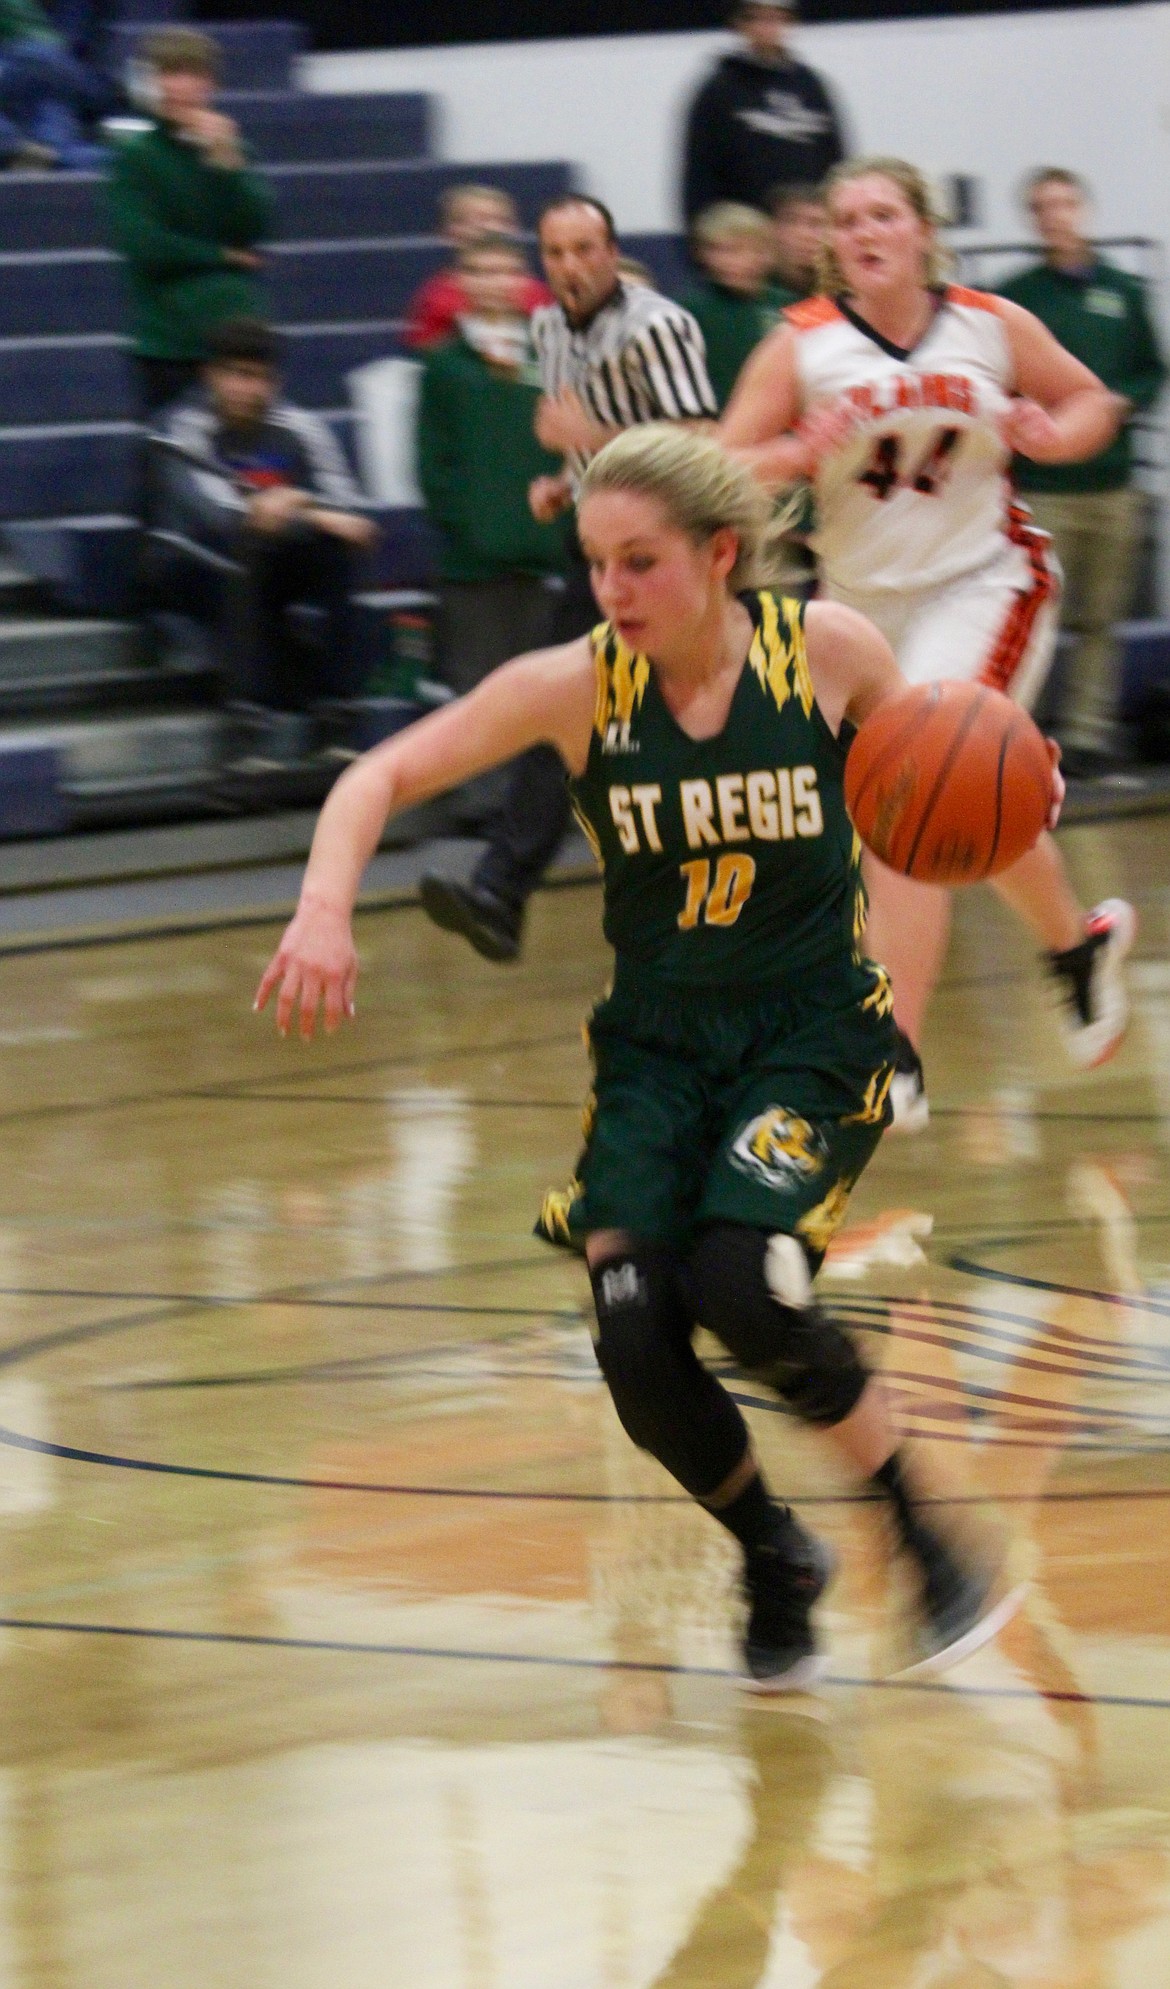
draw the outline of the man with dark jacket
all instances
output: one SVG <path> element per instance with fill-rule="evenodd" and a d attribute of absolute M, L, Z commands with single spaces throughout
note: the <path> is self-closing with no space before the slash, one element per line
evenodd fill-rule
<path fill-rule="evenodd" d="M 114 242 L 125 258 L 132 302 L 133 341 L 145 411 L 151 414 L 192 387 L 208 354 L 208 336 L 217 323 L 258 313 L 261 307 L 258 243 L 271 231 L 274 209 L 268 184 L 249 166 L 235 121 L 212 108 L 220 64 L 218 46 L 204 33 L 175 27 L 148 36 L 141 50 L 156 113 L 152 127 L 119 146 L 108 190 Z"/>
<path fill-rule="evenodd" d="M 738 0 L 730 23 L 740 37 L 741 48 L 724 57 L 694 98 L 687 121 L 684 157 L 683 207 L 689 229 L 700 212 L 718 202 L 733 202 L 768 210 L 771 193 L 780 185 L 817 185 L 846 152 L 838 115 L 818 74 L 789 56 L 788 47 L 797 12 L 797 0 Z"/>
<path fill-rule="evenodd" d="M 261 712 L 305 712 L 322 699 L 352 699 L 361 688 L 361 667 L 350 601 L 357 582 L 355 559 L 377 536 L 337 443 L 323 420 L 280 399 L 276 335 L 261 321 L 242 319 L 218 326 L 201 388 L 171 407 L 151 442 L 153 462 L 150 561 L 153 590 L 160 605 L 211 625 L 229 700 Z M 289 607 L 308 603 L 324 614 L 325 640 L 311 645 L 288 618 Z"/>

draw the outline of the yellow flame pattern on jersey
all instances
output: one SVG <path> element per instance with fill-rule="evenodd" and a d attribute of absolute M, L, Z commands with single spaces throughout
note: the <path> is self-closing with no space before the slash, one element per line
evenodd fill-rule
<path fill-rule="evenodd" d="M 550 1242 L 572 1245 L 575 1241 L 572 1235 L 570 1218 L 573 1205 L 583 1192 L 580 1180 L 574 1179 L 565 1190 L 548 1190 L 544 1196 L 537 1225 L 537 1233 Z"/>
<path fill-rule="evenodd" d="M 780 710 L 791 697 L 796 697 L 806 717 L 811 717 L 815 695 L 808 663 L 799 602 L 783 597 L 779 600 L 769 592 L 761 591 L 759 595 L 760 619 L 748 656 L 748 661 L 762 687 L 769 691 Z"/>
<path fill-rule="evenodd" d="M 853 1177 L 842 1177 L 819 1204 L 799 1219 L 795 1225 L 796 1233 L 808 1243 L 814 1252 L 823 1254 L 844 1219 L 854 1182 Z"/>
<path fill-rule="evenodd" d="M 594 723 L 595 732 L 604 739 L 611 723 L 628 725 L 643 699 L 650 675 L 650 664 L 647 657 L 631 652 L 615 634 L 609 623 L 595 627 L 591 634 L 597 683 Z"/>
<path fill-rule="evenodd" d="M 874 985 L 861 1002 L 862 1012 L 873 1012 L 878 1016 L 884 1018 L 892 1013 L 894 1004 L 891 981 L 887 971 L 876 962 L 867 962 L 874 977 Z"/>
<path fill-rule="evenodd" d="M 885 1112 L 887 1098 L 895 1071 L 893 1064 L 879 1068 L 872 1076 L 866 1088 L 860 1109 L 842 1120 L 842 1124 L 863 1124 L 876 1125 L 881 1123 Z M 868 1000 L 863 1006 L 871 1005 Z"/>

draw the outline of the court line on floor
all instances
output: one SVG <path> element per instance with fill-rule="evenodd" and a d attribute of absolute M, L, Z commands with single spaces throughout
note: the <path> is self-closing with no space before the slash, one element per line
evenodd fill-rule
<path fill-rule="evenodd" d="M 325 1478 L 176 1463 L 103 1452 L 42 1439 L 0 1426 L 0 1446 L 72 1462 L 155 1476 L 271 1488 L 350 1493 L 382 1497 L 461 1500 L 506 1504 L 541 1504 L 605 1506 L 691 1504 L 684 1494 L 586 1492 L 428 1485 Z M 1031 1504 L 1130 1498 L 1170 1499 L 1169 1488 L 1125 1488 L 1101 1494 L 1095 1491 L 1012 1494 L 995 1491 L 948 1494 L 922 1498 L 923 1505 Z M 809 1496 L 792 1494 L 794 1503 L 831 1506 L 883 1502 L 883 1493 L 822 1494 Z M 1110 1444 L 1106 1453 L 1101 1445 L 1061 1444 L 1062 1453 L 1162 1455 L 1154 1446 Z M 775 1413 L 785 1413 L 779 1404 L 766 1404 Z M 1036 1447 L 1017 1440 L 1013 1448 Z M 1051 1448 L 1052 1438 L 1046 1437 L 1042 1447 Z"/>
<path fill-rule="evenodd" d="M 173 1103 L 211 1102 L 228 1104 L 250 1102 L 252 1094 L 248 1087 L 274 1085 L 279 1089 L 298 1082 L 309 1083 L 339 1076 L 355 1076 L 383 1069 L 404 1069 L 423 1064 L 445 1064 L 462 1059 L 519 1053 L 542 1048 L 580 1044 L 580 1030 L 576 1029 L 542 1037 L 396 1053 L 338 1065 L 329 1070 L 309 1069 L 291 1075 L 286 1071 L 262 1077 L 226 1079 L 217 1085 L 116 1095 L 106 1099 L 79 1100 L 19 1108 L 0 1113 L 0 1126 L 37 1122 Z M 364 1101 L 386 1104 L 386 1098 Z M 266 1102 L 262 1094 L 255 1102 Z"/>
<path fill-rule="evenodd" d="M 477 1664 L 513 1665 L 606 1674 L 627 1673 L 718 1679 L 742 1684 L 744 1674 L 730 1667 L 465 1648 L 197 1630 L 0 1616 L 0 1629 L 67 1635 L 86 1635 L 247 1649 L 275 1649 L 341 1655 L 349 1654 Z M 1134 1694 L 1100 1694 L 1026 1687 L 965 1685 L 949 1679 L 875 1678 L 830 1674 L 819 1682 L 822 1687 L 848 1690 L 867 1689 L 951 1694 L 978 1699 L 1050 1701 L 1122 1709 L 1170 1711 L 1170 1699 Z"/>
<path fill-rule="evenodd" d="M 1122 1294 L 1011 1272 L 984 1265 L 957 1255 L 952 1255 L 946 1259 L 947 1267 L 964 1275 L 973 1276 L 991 1282 L 1005 1283 L 1058 1295 L 1083 1298 L 1130 1310 L 1148 1311 L 1158 1316 L 1170 1317 L 1170 1302 L 1146 1297 L 1142 1294 Z M 980 1240 L 979 1248 L 1001 1247 L 997 1239 Z M 1017 1240 L 1010 1237 L 1002 1240 L 1003 1248 Z M 1163 1216 L 1157 1219 L 1164 1222 L 1169 1218 Z"/>

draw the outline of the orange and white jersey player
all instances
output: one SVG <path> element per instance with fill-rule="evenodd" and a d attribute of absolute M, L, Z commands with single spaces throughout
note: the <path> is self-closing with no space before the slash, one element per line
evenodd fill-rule
<path fill-rule="evenodd" d="M 1005 299 L 947 283 L 927 183 L 915 167 L 897 159 L 863 159 L 842 164 L 830 175 L 821 295 L 793 307 L 744 368 L 721 426 L 722 439 L 772 489 L 806 477 L 815 489 L 820 591 L 864 613 L 885 633 L 909 682 L 981 680 L 1030 706 L 1042 686 L 1055 646 L 1060 577 L 1047 540 L 1015 497 L 1008 472 L 1013 451 L 1050 463 L 1090 458 L 1108 444 L 1127 408 L 1030 313 Z M 1132 939 L 1133 912 L 1112 900 L 1086 919 L 1049 838 L 998 882 L 1048 954 L 1066 1001 L 1069 1047 L 1078 1064 L 1098 1062 L 1116 1045 L 1126 1020 L 1119 965 Z M 899 1023 L 915 1045 L 947 940 L 947 899 L 870 863 L 870 948 L 892 972 Z M 926 1117 L 920 1066 L 907 1049 L 907 1122 Z"/>

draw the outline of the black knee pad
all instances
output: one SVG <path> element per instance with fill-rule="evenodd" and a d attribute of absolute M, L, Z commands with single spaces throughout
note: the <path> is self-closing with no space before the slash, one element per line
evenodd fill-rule
<path fill-rule="evenodd" d="M 635 1444 L 653 1454 L 693 1497 L 708 1498 L 741 1462 L 749 1441 L 745 1423 L 730 1395 L 698 1360 L 691 1344 L 692 1323 L 685 1305 L 674 1260 L 667 1253 L 645 1245 L 631 1245 L 590 1269 L 598 1322 L 596 1354 L 622 1425 Z"/>
<path fill-rule="evenodd" d="M 704 1230 L 691 1259 L 692 1296 L 697 1319 L 722 1341 L 741 1368 L 774 1390 L 807 1423 L 828 1427 L 843 1421 L 856 1405 L 870 1377 L 849 1337 L 813 1301 L 807 1259 L 797 1238 L 734 1224 L 717 1223 Z"/>

